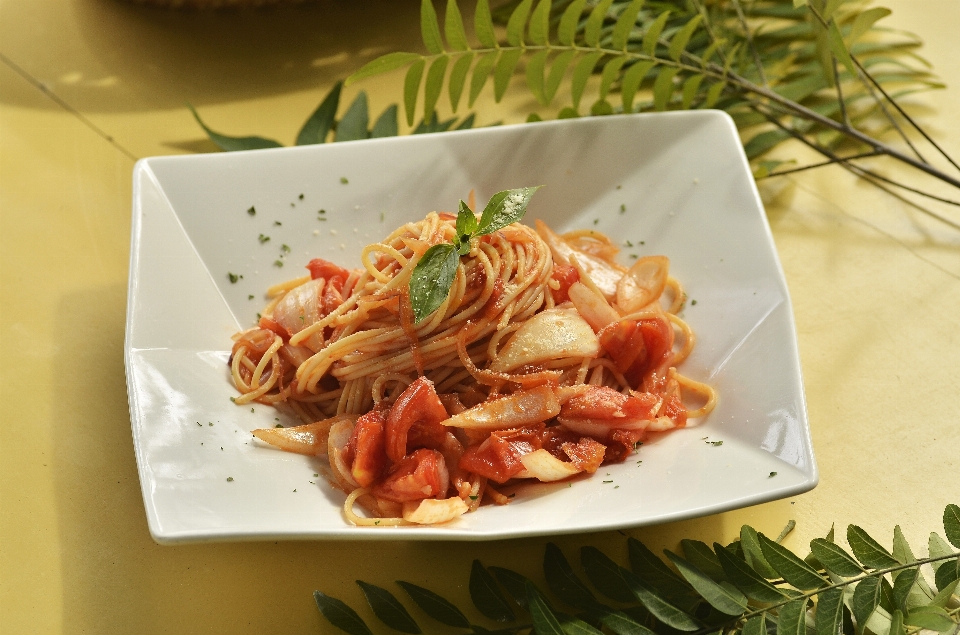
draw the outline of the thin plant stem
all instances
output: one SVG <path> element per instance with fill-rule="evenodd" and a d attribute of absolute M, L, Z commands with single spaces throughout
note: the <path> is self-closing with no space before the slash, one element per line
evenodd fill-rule
<path fill-rule="evenodd" d="M 835 83 L 841 115 L 844 123 L 848 128 L 852 128 L 852 127 L 846 107 L 841 84 L 837 60 L 835 55 L 831 55 Z"/>
<path fill-rule="evenodd" d="M 960 171 L 960 167 L 947 152 L 916 123 L 885 90 L 879 82 L 865 69 L 857 58 L 851 52 L 851 58 L 855 64 L 869 81 L 911 126 L 926 140 L 954 167 Z"/>
<path fill-rule="evenodd" d="M 868 152 L 855 155 L 837 158 L 793 168 L 775 171 L 759 178 L 758 180 L 795 173 L 842 162 L 872 157 L 883 156 L 880 152 Z"/>
<path fill-rule="evenodd" d="M 764 87 L 769 87 L 769 83 L 766 76 L 763 64 L 752 37 L 746 17 L 743 11 L 739 0 L 733 0 L 733 4 L 735 8 L 741 27 L 744 32 L 744 36 L 750 49 L 762 83 Z"/>
<path fill-rule="evenodd" d="M 780 607 L 799 599 L 809 599 L 831 589 L 844 587 L 871 577 L 881 577 L 887 574 L 906 569 L 917 567 L 939 561 L 960 558 L 960 554 L 956 553 L 950 555 L 923 559 L 909 563 L 883 569 L 876 569 L 871 572 L 866 572 L 861 575 L 846 579 L 842 582 L 830 584 L 811 591 L 804 592 L 794 597 L 790 597 L 779 602 L 770 604 L 761 609 L 749 611 L 720 625 L 714 625 L 691 633 L 690 635 L 704 635 L 714 632 L 719 628 L 725 628 L 731 625 L 735 625 L 742 621 Z"/>
<path fill-rule="evenodd" d="M 856 62 L 858 68 L 857 77 L 869 92 L 885 117 L 896 130 L 904 141 L 923 163 L 928 163 L 911 141 L 899 124 L 886 107 L 884 100 L 877 96 L 873 86 L 876 83 L 866 69 Z M 829 23 L 813 5 L 808 5 L 808 8 L 824 29 L 829 29 Z M 847 52 L 852 61 L 854 58 L 852 52 L 848 50 Z M 839 75 L 835 74 L 835 80 L 839 86 Z M 889 96 L 884 94 L 889 101 Z M 912 124 L 917 127 L 915 123 L 911 121 Z"/>
<path fill-rule="evenodd" d="M 831 159 L 828 163 L 838 163 L 842 164 L 859 176 L 867 177 L 899 188 L 936 201 L 955 206 L 960 207 L 960 202 L 940 197 L 899 183 L 862 167 L 849 163 L 849 159 L 840 157 L 828 149 L 814 143 L 805 138 L 802 134 L 782 124 L 777 118 L 754 107 L 755 111 L 763 115 L 772 123 L 790 135 L 814 150 Z M 926 209 L 925 212 L 941 221 L 960 229 L 960 226 L 945 218 Z"/>

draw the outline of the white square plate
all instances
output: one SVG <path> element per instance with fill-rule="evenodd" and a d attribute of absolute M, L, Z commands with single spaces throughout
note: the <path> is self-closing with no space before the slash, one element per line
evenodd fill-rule
<path fill-rule="evenodd" d="M 158 542 L 266 539 L 487 539 L 592 531 L 658 523 L 714 513 L 800 493 L 817 484 L 789 297 L 766 219 L 733 124 L 724 113 L 708 111 L 605 117 L 262 151 L 144 159 L 135 167 L 132 241 L 125 356 L 133 436 L 150 532 Z M 308 260 L 318 256 L 355 268 L 362 246 L 380 239 L 396 226 L 433 210 L 452 210 L 472 187 L 481 202 L 500 189 L 545 184 L 532 200 L 525 222 L 541 217 L 556 229 L 597 228 L 626 245 L 621 255 L 626 264 L 632 254 L 665 254 L 691 299 L 683 315 L 696 331 L 699 345 L 682 367 L 683 373 L 714 385 L 720 393 L 719 406 L 701 425 L 669 433 L 641 448 L 635 460 L 602 468 L 597 476 L 568 484 L 529 486 L 506 507 L 487 506 L 443 527 L 359 528 L 347 524 L 340 511 L 344 495 L 319 478 L 317 460 L 271 449 L 252 441 L 251 429 L 272 426 L 279 415 L 269 406 L 236 407 L 226 364 L 233 333 L 253 323 L 267 286 L 301 275 Z M 228 272 L 243 276 L 231 284 Z"/>

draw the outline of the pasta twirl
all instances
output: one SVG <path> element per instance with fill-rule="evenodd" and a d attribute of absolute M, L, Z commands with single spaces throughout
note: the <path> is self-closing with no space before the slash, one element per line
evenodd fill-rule
<path fill-rule="evenodd" d="M 509 501 L 497 488 L 518 478 L 550 482 L 596 471 L 601 464 L 622 461 L 650 433 L 684 427 L 688 418 L 708 415 L 717 399 L 713 388 L 681 375 L 675 368 L 693 350 L 694 333 L 677 314 L 685 299 L 681 285 L 669 275 L 669 260 L 661 255 L 641 258 L 628 268 L 616 263 L 617 247 L 602 233 L 585 230 L 558 235 L 539 220 L 535 229 L 516 223 L 470 240 L 469 253 L 460 257 L 449 295 L 437 310 L 415 324 L 408 287 L 418 260 L 432 246 L 457 239 L 454 215 L 430 213 L 421 221 L 407 223 L 361 252 L 362 269 L 349 270 L 319 258 L 306 265 L 311 275 L 272 288 L 258 326 L 235 335 L 230 368 L 240 404 L 256 401 L 290 408 L 305 422 L 302 426 L 254 431 L 259 438 L 284 450 L 328 457 L 331 483 L 348 493 L 344 516 L 356 525 L 436 524 L 477 509 L 484 500 L 501 505 Z M 684 406 L 684 395 L 700 404 L 694 411 Z"/>

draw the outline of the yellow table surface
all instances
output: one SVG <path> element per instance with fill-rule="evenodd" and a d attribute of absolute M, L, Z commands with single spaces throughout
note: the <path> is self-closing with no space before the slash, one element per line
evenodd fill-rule
<path fill-rule="evenodd" d="M 353 580 L 361 579 L 387 586 L 400 577 L 442 592 L 464 608 L 470 607 L 466 585 L 471 559 L 516 569 L 540 581 L 544 538 L 485 543 L 269 542 L 160 547 L 148 535 L 130 433 L 123 365 L 123 346 L 133 163 L 139 157 L 214 150 L 183 106 L 189 99 L 219 131 L 275 137 L 287 144 L 333 82 L 386 50 L 419 50 L 418 1 L 331 2 L 272 9 L 207 13 L 169 12 L 104 0 L 1 0 L 0 5 L 0 488 L 0 633 L 331 633 L 313 604 L 314 588 L 342 598 L 373 621 Z M 794 304 L 811 425 L 822 480 L 816 490 L 798 497 L 710 517 L 629 531 L 658 551 L 685 537 L 730 542 L 746 522 L 773 536 L 792 518 L 798 526 L 786 542 L 799 550 L 832 525 L 859 524 L 888 544 L 896 522 L 920 552 L 949 502 L 960 502 L 960 232 L 834 167 L 760 183 Z M 954 0 L 886 0 L 895 12 L 887 24 L 922 34 L 925 54 L 949 88 L 913 98 L 913 111 L 947 150 L 960 158 L 960 66 L 956 58 L 960 4 Z M 574 561 L 578 546 L 591 543 L 623 559 L 625 537 L 612 533 L 554 538 Z M 402 77 L 392 76 L 347 90 L 367 89 L 374 113 L 398 99 Z M 520 121 L 530 105 L 520 88 L 501 106 L 479 105 L 488 120 Z M 960 197 L 900 168 L 888 173 Z M 925 206 L 960 223 L 957 208 Z"/>

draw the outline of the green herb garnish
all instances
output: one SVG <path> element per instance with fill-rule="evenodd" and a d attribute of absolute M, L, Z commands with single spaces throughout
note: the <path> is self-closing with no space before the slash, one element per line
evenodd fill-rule
<path fill-rule="evenodd" d="M 252 216 L 254 216 L 256 213 L 255 207 L 253 206 L 251 206 L 247 211 L 248 214 Z"/>
<path fill-rule="evenodd" d="M 342 176 L 341 178 L 340 176 L 340 182 L 343 184 L 348 184 L 349 182 L 347 178 Z"/>
<path fill-rule="evenodd" d="M 232 482 L 234 481 L 233 477 L 227 477 L 227 482 Z"/>
<path fill-rule="evenodd" d="M 259 242 L 262 244 L 268 242 L 270 239 L 270 237 L 263 234 L 260 234 L 258 237 Z"/>
<path fill-rule="evenodd" d="M 240 276 L 236 274 L 229 272 L 228 273 L 228 278 L 231 283 L 234 284 L 240 279 Z"/>
<path fill-rule="evenodd" d="M 414 269 L 409 286 L 411 304 L 416 324 L 436 310 L 447 298 L 455 276 L 460 257 L 470 252 L 472 238 L 492 233 L 522 218 L 531 197 L 540 186 L 502 191 L 497 193 L 489 200 L 478 221 L 473 211 L 461 199 L 456 222 L 456 238 L 454 243 L 446 243 L 432 246 L 422 256 Z"/>

